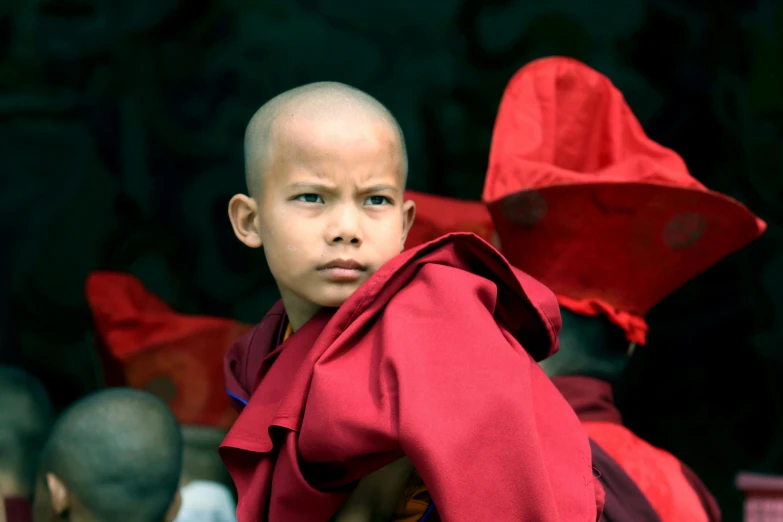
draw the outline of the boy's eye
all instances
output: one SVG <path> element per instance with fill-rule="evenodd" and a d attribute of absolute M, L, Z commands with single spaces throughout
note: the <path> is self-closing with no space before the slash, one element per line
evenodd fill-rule
<path fill-rule="evenodd" d="M 374 206 L 375 205 L 380 205 L 389 204 L 392 202 L 391 201 L 388 197 L 384 196 L 380 196 L 376 195 L 377 196 L 370 196 L 367 200 L 367 204 Z"/>
<path fill-rule="evenodd" d="M 294 199 L 308 203 L 322 203 L 323 199 L 317 194 L 301 194 Z"/>

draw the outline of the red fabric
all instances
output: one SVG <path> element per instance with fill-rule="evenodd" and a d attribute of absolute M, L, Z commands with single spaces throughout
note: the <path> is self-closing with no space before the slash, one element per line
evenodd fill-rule
<path fill-rule="evenodd" d="M 662 522 L 660 518 L 644 494 L 618 463 L 597 444 L 591 440 L 592 462 L 599 481 L 605 494 L 601 522 Z"/>
<path fill-rule="evenodd" d="M 596 521 L 596 492 L 592 475 L 589 444 L 577 417 L 535 362 L 555 352 L 560 322 L 558 305 L 552 293 L 530 277 L 510 267 L 494 249 L 471 234 L 454 234 L 402 254 L 377 271 L 338 311 L 323 311 L 280 345 L 269 344 L 282 325 L 263 321 L 255 332 L 245 336 L 229 354 L 229 381 L 252 396 L 221 446 L 221 453 L 239 491 L 238 521 L 327 521 L 345 500 L 355 480 L 405 454 L 409 457 L 431 492 L 441 518 L 450 521 L 505 520 Z M 251 351 L 266 355 L 260 368 L 242 368 Z"/>
<path fill-rule="evenodd" d="M 709 520 L 699 497 L 683 474 L 681 462 L 669 453 L 653 446 L 638 437 L 622 425 L 604 422 L 585 422 L 585 426 L 591 439 L 604 449 L 609 455 L 619 463 L 649 500 L 663 522 L 708 522 Z"/>
<path fill-rule="evenodd" d="M 468 201 L 431 195 L 414 191 L 406 191 L 406 197 L 416 203 L 416 217 L 409 233 L 406 243 L 406 248 L 414 248 L 443 235 L 454 232 L 473 232 L 497 247 L 501 247 L 492 222 L 492 218 L 486 206 L 481 202 Z M 557 295 L 558 303 L 571 311 L 584 315 L 596 315 L 603 313 L 626 332 L 629 340 L 641 344 L 645 342 L 648 327 L 643 319 L 623 311 L 615 309 L 603 302 L 591 299 L 578 300 L 562 295 Z"/>
<path fill-rule="evenodd" d="M 622 417 L 614 403 L 612 387 L 610 383 L 596 378 L 575 375 L 575 376 L 552 377 L 552 381 L 574 411 L 581 422 L 607 422 L 622 424 Z"/>
<path fill-rule="evenodd" d="M 721 518 L 720 510 L 711 494 L 695 474 L 675 457 L 664 450 L 655 447 L 640 438 L 624 426 L 612 398 L 611 384 L 603 380 L 582 376 L 553 377 L 553 382 L 572 407 L 586 428 L 590 438 L 618 463 L 643 493 L 655 510 L 662 522 L 719 522 Z"/>
<path fill-rule="evenodd" d="M 617 88 L 606 77 L 574 59 L 555 57 L 534 61 L 517 72 L 508 85 L 501 101 L 493 134 L 483 199 L 488 204 L 504 254 L 512 264 L 548 285 L 557 294 L 571 299 L 562 305 L 578 313 L 599 310 L 627 331 L 629 340 L 644 344 L 646 328 L 643 316 L 656 303 L 702 271 L 759 236 L 766 225 L 737 201 L 704 187 L 691 176 L 679 155 L 649 139 Z"/>
<path fill-rule="evenodd" d="M 451 232 L 470 232 L 477 235 L 489 243 L 493 243 L 492 238 L 494 230 L 490 213 L 485 205 L 479 201 L 466 201 L 444 197 L 409 190 L 405 192 L 406 199 L 413 200 L 416 204 L 416 216 L 406 241 L 406 248 L 415 248 Z"/>
<path fill-rule="evenodd" d="M 224 376 L 226 391 L 233 400 L 232 405 L 240 413 L 255 389 L 262 369 L 268 367 L 274 360 L 279 352 L 278 348 L 284 340 L 288 322 L 282 301 L 278 301 L 265 316 L 262 321 L 239 339 L 229 349 L 224 359 Z"/>
<path fill-rule="evenodd" d="M 594 477 L 593 483 L 594 489 L 594 493 L 596 501 L 596 521 L 601 521 L 601 516 L 604 511 L 605 506 L 606 502 L 606 494 L 605 490 L 600 481 Z"/>
<path fill-rule="evenodd" d="M 696 493 L 705 511 L 710 522 L 722 522 L 722 514 L 717 502 L 700 478 L 685 464 L 681 462 L 681 470 L 683 475 L 691 487 Z"/>
<path fill-rule="evenodd" d="M 230 346 L 252 326 L 227 319 L 179 314 L 147 290 L 139 280 L 127 274 L 108 272 L 95 272 L 89 276 L 86 285 L 86 296 L 92 312 L 98 336 L 112 358 L 122 366 L 125 382 L 128 386 L 149 391 L 158 395 L 167 402 L 181 423 L 228 428 L 237 416 L 230 406 L 224 390 L 222 368 L 224 355 Z"/>
<path fill-rule="evenodd" d="M 25 498 L 19 497 L 7 497 L 3 499 L 4 503 L 6 522 L 32 522 L 32 505 L 30 501 Z"/>
<path fill-rule="evenodd" d="M 563 295 L 558 295 L 558 302 L 565 308 L 577 314 L 589 316 L 593 316 L 602 314 L 606 315 L 611 322 L 622 329 L 626 333 L 626 337 L 628 341 L 642 345 L 646 344 L 646 336 L 649 328 L 645 320 L 640 316 L 615 308 L 601 300 L 589 298 L 581 299 L 576 299 Z"/>

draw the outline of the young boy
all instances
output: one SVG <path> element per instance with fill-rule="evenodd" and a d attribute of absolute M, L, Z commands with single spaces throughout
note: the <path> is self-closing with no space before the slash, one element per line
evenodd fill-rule
<path fill-rule="evenodd" d="M 495 250 L 471 234 L 451 235 L 399 256 L 415 214 L 414 204 L 403 199 L 407 169 L 403 136 L 395 120 L 380 103 L 358 90 L 336 83 L 317 83 L 285 92 L 262 107 L 249 123 L 245 140 L 248 193 L 232 197 L 228 213 L 237 237 L 250 248 L 262 247 L 283 300 L 231 349 L 226 358 L 227 388 L 242 411 L 221 447 L 221 454 L 238 488 L 238 522 L 277 521 L 329 521 L 361 479 L 405 456 L 426 484 L 443 520 L 596 521 L 597 510 L 589 443 L 575 415 L 535 363 L 555 351 L 559 317 L 554 295 L 531 278 L 511 268 Z"/>
<path fill-rule="evenodd" d="M 31 518 L 31 502 L 34 485 L 35 470 L 40 451 L 51 427 L 54 415 L 50 399 L 43 385 L 39 380 L 18 368 L 0 365 L 0 519 L 9 522 L 29 522 Z"/>
<path fill-rule="evenodd" d="M 66 519 L 72 522 L 172 522 L 179 508 L 178 489 L 182 465 L 182 436 L 175 417 L 165 404 L 150 394 L 130 389 L 115 388 L 94 393 L 78 401 L 62 414 L 55 424 L 42 452 L 34 500 L 34 522 L 47 522 Z"/>

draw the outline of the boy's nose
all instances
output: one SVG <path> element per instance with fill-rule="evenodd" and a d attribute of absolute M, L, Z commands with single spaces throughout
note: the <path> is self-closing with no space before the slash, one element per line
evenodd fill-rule
<path fill-rule="evenodd" d="M 360 243 L 360 239 L 358 237 L 344 238 L 341 236 L 336 236 L 332 241 L 332 243 L 336 243 L 345 242 L 355 245 L 357 245 Z"/>
<path fill-rule="evenodd" d="M 327 232 L 327 241 L 331 244 L 336 244 L 345 243 L 356 246 L 360 245 L 362 241 L 360 229 L 358 212 L 354 209 L 346 208 L 336 215 L 332 225 Z"/>

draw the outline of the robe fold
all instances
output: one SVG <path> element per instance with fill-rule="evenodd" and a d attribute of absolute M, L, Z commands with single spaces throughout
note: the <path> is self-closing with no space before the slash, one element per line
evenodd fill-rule
<path fill-rule="evenodd" d="M 497 251 L 473 234 L 452 234 L 397 256 L 374 274 L 337 310 L 323 310 L 281 344 L 287 322 L 281 304 L 230 349 L 226 358 L 226 385 L 242 412 L 221 446 L 221 455 L 238 488 L 238 522 L 325 522 L 340 508 L 358 479 L 400 457 L 408 456 L 429 489 L 442 521 L 543 521 L 594 522 L 598 516 L 589 442 L 576 414 L 535 362 L 556 352 L 560 320 L 558 304 L 551 290 L 509 265 Z"/>

